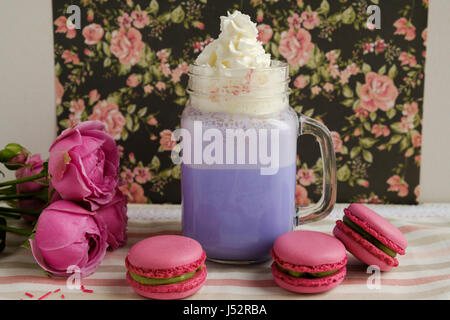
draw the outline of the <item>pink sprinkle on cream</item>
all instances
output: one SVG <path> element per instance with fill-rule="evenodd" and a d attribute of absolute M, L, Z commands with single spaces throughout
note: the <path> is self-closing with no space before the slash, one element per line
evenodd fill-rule
<path fill-rule="evenodd" d="M 43 300 L 44 299 L 52 293 L 50 290 L 49 292 L 48 292 L 39 298 L 37 299 L 39 300 Z"/>

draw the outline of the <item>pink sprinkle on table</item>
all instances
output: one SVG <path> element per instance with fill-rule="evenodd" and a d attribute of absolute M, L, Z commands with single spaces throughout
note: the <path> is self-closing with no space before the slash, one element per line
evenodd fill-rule
<path fill-rule="evenodd" d="M 38 300 L 42 300 L 49 296 L 52 292 L 53 291 L 50 291 L 48 292 L 39 298 L 38 299 Z"/>
<path fill-rule="evenodd" d="M 53 293 L 56 293 L 61 291 L 61 289 L 59 288 L 55 290 L 54 289 Z"/>
<path fill-rule="evenodd" d="M 65 297 L 63 293 L 61 296 L 62 299 L 65 299 Z"/>
<path fill-rule="evenodd" d="M 83 286 L 85 285 L 81 285 L 81 290 L 86 293 L 92 293 L 95 291 L 88 289 L 87 289 Z"/>
<path fill-rule="evenodd" d="M 35 297 L 34 296 L 33 294 L 26 292 L 25 295 L 31 298 Z"/>

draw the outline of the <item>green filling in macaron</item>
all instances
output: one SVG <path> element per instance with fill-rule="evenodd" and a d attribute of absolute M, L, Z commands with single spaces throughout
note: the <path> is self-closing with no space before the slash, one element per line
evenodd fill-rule
<path fill-rule="evenodd" d="M 313 273 L 299 272 L 283 268 L 282 266 L 277 263 L 277 266 L 282 272 L 294 277 L 299 278 L 303 277 L 304 278 L 320 278 L 328 276 L 333 274 L 337 272 L 339 270 L 332 270 L 323 272 Z"/>
<path fill-rule="evenodd" d="M 192 272 L 169 278 L 151 278 L 136 274 L 129 271 L 131 278 L 137 282 L 144 285 L 160 285 L 171 284 L 181 282 L 189 279 L 193 277 L 197 271 L 201 270 L 204 267 L 202 266 L 196 270 Z"/>
<path fill-rule="evenodd" d="M 384 252 L 388 255 L 392 257 L 396 257 L 397 253 L 386 246 L 374 237 L 365 231 L 359 226 L 351 220 L 346 216 L 343 216 L 343 221 L 347 226 L 360 235 L 365 239 Z"/>

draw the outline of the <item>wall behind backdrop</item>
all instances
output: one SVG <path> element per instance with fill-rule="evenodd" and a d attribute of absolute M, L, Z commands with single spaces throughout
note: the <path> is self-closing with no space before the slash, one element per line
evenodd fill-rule
<path fill-rule="evenodd" d="M 26 141 L 19 141 L 26 144 L 34 151 L 45 152 L 53 136 L 55 127 L 51 122 L 51 114 L 54 113 L 54 109 L 48 106 L 49 100 L 49 94 L 48 89 L 50 85 L 49 80 L 50 76 L 53 80 L 53 84 L 55 82 L 54 77 L 51 77 L 51 73 L 47 70 L 49 63 L 49 56 L 51 58 L 46 51 L 48 48 L 49 42 L 51 42 L 51 35 L 49 38 L 48 31 L 50 27 L 50 30 L 52 21 L 48 21 L 42 18 L 43 15 L 49 18 L 49 13 L 50 7 L 47 1 L 42 1 L 41 4 L 45 2 L 48 4 L 44 5 L 37 5 L 34 11 L 33 8 L 35 2 L 23 1 L 6 1 L 6 3 L 2 3 L 2 8 L 1 12 L 9 12 L 2 21 L 1 23 L 5 25 L 1 27 L 5 30 L 6 24 L 10 26 L 16 24 L 21 26 L 13 30 L 15 31 L 6 36 L 6 42 L 13 44 L 13 46 L 9 46 L 7 51 L 2 51 L 1 55 L 5 54 L 7 57 L 14 58 L 10 61 L 20 61 L 15 64 L 13 69 L 10 63 L 5 63 L 3 70 L 6 70 L 7 74 L 12 74 L 9 78 L 9 83 L 5 83 L 5 78 L 2 79 L 2 100 L 5 98 L 5 100 L 1 101 L 1 108 L 3 112 L 7 107 L 11 117 L 16 117 L 16 122 L 8 121 L 1 121 L 6 123 L 2 128 L 4 128 L 9 125 L 7 134 L 2 135 L 0 142 L 5 143 L 15 137 Z M 155 129 L 147 130 L 148 134 L 146 143 L 149 144 L 136 143 L 133 147 L 133 144 L 129 142 L 130 133 L 134 129 L 127 118 L 127 114 L 137 112 L 143 108 L 143 105 L 136 105 L 134 112 L 127 112 L 132 111 L 133 107 L 129 108 L 132 103 L 127 103 L 126 109 L 121 109 L 124 107 L 122 103 L 118 104 L 116 103 L 119 111 L 125 119 L 123 126 L 128 133 L 129 136 L 125 140 L 123 134 L 124 130 L 121 130 L 119 139 L 118 140 L 119 144 L 124 144 L 125 149 L 124 157 L 125 155 L 124 163 L 126 167 L 124 167 L 124 173 L 129 173 L 126 169 L 130 169 L 131 173 L 128 177 L 124 175 L 125 178 L 129 178 L 130 180 L 133 174 L 133 182 L 130 181 L 129 187 L 134 186 L 134 190 L 131 190 L 137 201 L 151 200 L 156 202 L 165 201 L 177 201 L 176 195 L 177 194 L 170 190 L 177 190 L 176 181 L 177 174 L 176 171 L 169 167 L 161 167 L 161 158 L 160 161 L 160 168 L 156 169 L 158 164 L 155 160 L 152 164 L 153 156 L 148 162 L 144 161 L 141 163 L 143 164 L 142 169 L 139 163 L 139 156 L 131 157 L 130 159 L 129 153 L 125 151 L 128 148 L 134 148 L 145 151 L 145 147 L 148 147 L 147 152 L 152 149 L 152 143 L 158 146 L 153 152 L 158 158 L 168 157 L 168 151 L 163 149 L 170 146 L 165 146 L 163 136 L 161 134 L 165 129 L 172 130 L 176 124 L 177 120 L 170 124 L 172 117 L 165 118 L 164 115 L 160 115 L 161 111 L 157 109 L 162 107 L 160 105 L 152 106 L 156 103 L 148 104 L 146 114 L 139 118 L 141 122 L 144 117 L 148 126 Z M 67 33 L 60 33 L 55 38 L 56 42 L 55 51 L 55 55 L 57 56 L 57 60 L 62 68 L 60 71 L 57 66 L 57 74 L 61 75 L 64 72 L 69 72 L 63 68 L 68 68 L 67 65 L 71 63 L 75 65 L 79 63 L 73 55 L 73 54 L 79 51 L 77 54 L 80 61 L 82 63 L 88 59 L 84 55 L 88 52 L 83 49 L 87 48 L 91 48 L 93 52 L 105 54 L 105 58 L 102 60 L 103 66 L 97 65 L 98 70 L 103 68 L 115 71 L 114 68 L 120 68 L 121 65 L 125 65 L 115 56 L 113 49 L 110 53 L 111 61 L 106 61 L 107 50 L 102 46 L 97 52 L 97 43 L 93 44 L 86 44 L 87 39 L 82 34 L 82 29 L 74 39 L 74 41 L 79 37 L 78 41 L 79 45 L 75 45 L 75 47 L 61 48 L 62 51 L 58 52 L 58 37 L 67 38 Z M 66 92 L 71 92 L 65 90 L 65 94 L 62 96 L 60 105 L 63 111 L 59 110 L 60 114 L 60 120 L 66 121 L 75 120 L 77 112 L 83 107 L 79 100 L 82 99 L 84 103 L 85 118 L 93 117 L 94 112 L 94 108 L 97 104 L 99 109 L 109 107 L 100 107 L 99 102 L 106 100 L 108 106 L 108 99 L 111 92 L 107 95 L 103 95 L 98 88 L 102 88 L 103 81 L 98 81 L 97 92 L 100 96 L 99 97 L 93 93 L 89 95 L 94 88 L 95 87 L 83 87 L 83 85 L 75 86 L 79 91 L 72 92 L 72 96 L 67 96 L 70 97 L 66 100 Z M 373 194 L 379 197 L 378 198 L 385 201 L 402 202 L 411 202 L 415 200 L 414 189 L 418 182 L 418 176 L 410 175 L 405 170 L 406 174 L 404 176 L 408 185 L 408 194 L 403 197 L 402 188 L 403 182 L 398 180 L 394 188 L 395 190 L 389 191 L 387 190 L 390 186 L 385 178 L 383 188 L 377 189 L 371 186 L 365 190 L 364 186 L 355 181 L 357 185 L 352 187 L 349 182 L 350 178 L 345 180 L 347 174 L 341 175 L 341 179 L 344 186 L 340 186 L 340 190 L 345 190 L 346 186 L 348 186 L 348 191 L 347 195 L 355 195 L 355 190 L 361 190 L 361 195 L 366 198 L 370 198 L 370 193 L 376 190 L 377 192 Z M 159 70 L 162 64 L 161 62 L 164 58 L 164 51 L 160 52 L 163 49 L 169 49 L 163 45 L 160 49 L 156 44 L 152 49 L 155 61 L 150 63 L 163 74 L 161 80 L 168 80 L 166 81 L 160 81 L 165 84 L 168 95 L 172 94 L 176 97 L 183 97 L 183 95 L 177 95 L 176 84 L 183 86 L 185 75 L 183 71 L 183 62 L 188 62 L 198 53 L 188 55 L 184 58 L 185 53 L 181 53 L 182 57 L 176 55 L 171 53 L 166 59 L 167 62 L 171 71 L 167 79 L 164 79 L 164 70 Z M 393 36 L 392 34 L 396 32 L 396 30 L 403 28 L 403 26 L 396 27 L 392 25 L 389 26 L 389 30 L 390 36 L 384 36 L 382 37 L 389 45 L 389 39 L 397 39 L 394 44 L 406 52 L 413 48 L 413 53 L 416 60 L 416 65 L 423 67 L 423 63 L 421 55 L 421 47 L 414 49 L 418 44 L 422 44 L 423 40 L 420 35 L 425 28 L 426 18 L 426 7 L 422 7 L 418 9 L 422 20 L 419 19 L 419 22 L 413 22 L 414 27 L 417 29 L 413 40 L 406 39 L 408 36 L 407 31 L 410 26 L 406 25 L 406 30 L 403 35 L 402 33 L 404 29 L 400 30 L 400 34 Z M 131 92 L 139 89 L 143 90 L 143 92 L 153 96 L 158 92 L 163 92 L 164 90 L 161 83 L 157 88 L 158 82 L 153 80 L 158 80 L 156 77 L 149 82 L 142 77 L 145 77 L 145 73 L 141 74 L 141 71 L 137 71 L 133 72 L 130 68 L 130 70 L 122 70 L 123 73 L 121 79 L 122 83 L 117 82 L 117 87 L 108 87 L 105 89 L 115 92 L 121 92 L 121 89 L 129 90 L 131 87 Z M 446 174 L 448 174 L 448 170 L 446 171 L 444 166 L 440 166 L 445 169 L 439 172 L 435 169 L 439 168 L 439 159 L 431 156 L 427 159 L 434 162 L 427 168 L 431 168 L 427 171 L 432 174 L 426 176 L 428 177 L 422 178 L 422 196 L 428 192 L 428 200 L 443 200 L 448 199 L 448 187 L 445 186 L 445 181 L 436 182 L 436 180 L 432 181 L 430 177 L 434 176 L 435 177 L 442 177 Z M 280 44 L 279 39 L 276 38 L 281 36 L 283 29 L 288 30 L 290 22 L 286 19 L 292 16 L 287 10 L 283 19 L 279 19 L 283 25 L 278 27 L 274 23 L 273 19 L 267 17 L 267 12 L 273 12 L 279 16 L 280 12 L 262 7 L 260 8 L 257 5 L 254 9 L 249 1 L 249 8 L 243 9 L 246 11 L 253 12 L 253 19 L 259 14 L 257 9 L 262 9 L 265 14 L 260 24 L 268 25 L 273 32 L 271 39 L 268 43 L 269 50 L 273 50 L 276 52 L 274 46 L 279 46 Z M 314 69 L 308 69 L 308 66 L 303 66 L 293 73 L 293 81 L 295 81 L 298 75 L 305 75 L 307 84 L 304 88 L 299 88 L 304 85 L 299 81 L 297 83 L 297 88 L 293 82 L 293 87 L 298 89 L 298 95 L 304 97 L 304 99 L 311 99 L 311 104 L 304 103 L 300 104 L 294 101 L 292 105 L 299 107 L 303 107 L 302 112 L 306 112 L 314 106 L 315 107 L 314 99 L 319 99 L 326 98 L 325 92 L 319 93 L 314 98 L 312 91 L 313 85 L 311 79 L 315 74 L 308 72 Z M 199 41 L 203 42 L 210 37 L 215 37 L 218 31 L 217 20 L 216 18 L 221 14 L 223 14 L 224 8 L 223 8 L 218 12 L 214 13 L 214 18 L 210 18 L 208 10 L 208 21 L 212 22 L 208 22 L 203 18 L 197 16 L 198 20 L 187 21 L 190 28 L 200 28 L 197 33 L 199 37 Z M 378 59 L 378 61 L 374 61 L 369 57 L 370 53 L 364 55 L 363 51 L 359 53 L 363 59 L 367 59 L 367 64 L 371 66 L 381 62 L 380 67 L 373 71 L 379 72 L 385 63 L 386 64 L 385 73 L 387 77 L 393 65 L 397 66 L 397 72 L 402 72 L 402 67 L 405 66 L 404 61 L 399 59 L 400 55 L 393 57 L 399 60 L 396 60 L 392 63 L 387 63 L 382 59 Z M 317 25 L 310 29 L 307 28 L 303 22 L 302 28 L 313 35 L 311 41 L 315 46 L 320 48 L 320 52 L 325 54 L 340 46 L 332 44 L 327 46 L 325 42 L 320 42 L 320 32 L 316 33 L 322 28 Z M 299 185 L 306 188 L 308 192 L 308 198 L 303 198 L 304 202 L 310 198 L 314 199 L 315 189 L 319 182 L 319 177 L 320 179 L 319 171 L 314 169 L 314 161 L 308 164 L 307 158 L 302 164 L 306 163 L 309 167 L 303 167 L 305 173 L 308 169 L 312 169 L 317 181 L 312 182 L 308 185 L 308 183 L 304 178 L 301 182 L 301 178 L 299 175 Z M 83 19 L 84 26 L 94 23 L 97 23 L 105 32 L 102 36 L 102 40 L 98 42 L 106 42 L 107 32 L 111 32 L 111 36 L 115 29 L 119 29 L 120 26 L 118 21 L 112 21 L 108 27 L 105 21 L 94 20 L 97 18 L 94 9 L 93 20 L 88 23 L 85 21 L 89 18 L 89 12 Z M 149 47 L 152 47 L 152 43 L 157 43 L 165 40 L 159 40 L 157 34 L 153 35 L 147 31 L 144 32 L 145 28 L 149 28 L 145 24 L 147 23 L 145 17 L 142 21 L 138 18 L 131 22 L 132 24 L 131 28 L 139 31 L 149 37 L 153 37 L 156 38 L 152 41 L 142 40 L 146 43 L 150 43 Z M 165 8 L 164 5 L 159 6 L 158 13 L 160 9 L 164 12 L 176 12 L 173 16 L 174 22 L 171 15 L 172 25 L 178 24 L 180 25 L 173 28 L 180 27 L 184 28 L 184 24 L 186 19 L 186 13 L 182 22 L 177 23 L 178 19 L 183 15 L 180 10 L 177 10 L 178 6 L 178 2 L 174 2 Z M 356 86 L 359 81 L 363 86 L 367 81 L 366 77 L 368 72 L 360 71 L 359 74 L 350 76 L 348 85 L 353 92 L 353 97 L 357 97 Z M 348 53 L 342 52 L 336 63 L 340 71 L 346 70 L 348 66 L 352 64 L 353 60 L 359 65 L 363 66 L 358 60 L 354 59 L 353 55 L 349 57 Z M 398 95 L 400 100 L 397 100 L 397 103 L 401 103 L 406 102 L 403 97 L 414 97 L 409 102 L 417 98 L 418 106 L 417 114 L 420 116 L 421 105 L 422 105 L 420 98 L 421 94 L 421 89 L 419 84 L 419 94 L 415 93 L 409 95 L 405 93 L 402 98 L 402 91 L 398 89 L 402 86 L 396 82 L 399 80 L 394 79 L 395 86 L 400 93 Z M 337 132 L 341 138 L 341 140 L 345 140 L 345 135 L 339 130 L 343 127 L 337 124 L 337 126 L 333 128 L 333 124 L 327 119 L 327 114 L 323 115 L 322 110 L 315 110 L 317 109 L 311 111 L 313 116 L 321 118 L 329 125 L 330 129 Z M 333 85 L 333 90 L 331 90 L 339 99 L 343 97 L 347 98 L 344 94 L 344 87 L 339 85 L 340 76 L 337 82 L 327 81 Z M 29 4 L 28 8 L 34 12 L 33 19 L 28 19 L 23 16 L 19 10 L 20 2 Z M 430 150 L 430 154 L 437 150 L 436 145 L 437 145 L 436 140 L 432 138 L 430 133 L 430 138 L 427 138 L 427 133 L 425 133 L 424 139 L 425 141 L 430 140 L 429 145 L 425 145 L 424 150 Z M 383 143 L 383 139 L 384 135 L 382 131 L 381 136 L 375 137 L 378 133 L 374 131 L 372 134 L 373 125 L 378 123 L 371 120 L 369 114 L 368 118 L 372 121 L 370 131 L 376 141 L 374 144 L 378 146 Z M 439 21 L 446 28 L 446 20 L 442 19 L 430 19 L 430 30 L 433 26 L 433 21 L 434 21 L 437 32 L 442 32 L 447 30 L 436 26 L 439 26 Z M 343 28 L 348 28 L 345 30 L 353 29 L 358 16 L 352 17 L 353 15 L 347 11 L 346 15 L 348 15 L 347 19 L 355 19 L 350 26 L 348 25 L 337 28 L 338 31 Z M 345 11 L 349 9 L 349 4 L 341 5 L 337 6 L 333 5 L 334 8 L 330 8 L 330 12 Z M 430 115 L 427 119 L 427 111 L 425 111 L 425 128 L 427 123 L 427 121 L 436 121 L 432 123 L 439 121 L 443 122 L 442 117 L 435 113 L 435 120 L 433 120 Z M 401 18 L 402 16 L 407 14 L 407 10 L 400 13 L 394 11 L 393 16 L 389 19 L 393 19 L 394 22 Z M 433 47 L 431 46 L 432 49 L 427 52 L 429 58 L 432 53 L 438 54 L 442 48 L 435 45 L 433 52 Z M 373 41 L 365 41 L 376 45 L 378 38 L 374 33 L 368 33 Z M 430 65 L 435 67 L 436 72 L 443 66 L 436 67 L 437 65 L 432 62 L 427 65 L 427 77 L 430 73 Z M 429 133 L 433 131 L 438 132 L 443 129 L 435 125 L 430 125 Z M 21 91 L 16 88 L 20 81 L 16 81 L 20 78 L 21 79 L 20 84 L 25 87 L 29 87 L 29 90 Z M 320 21 L 324 21 L 324 15 L 313 5 L 312 10 L 318 12 Z M 436 86 L 443 85 L 443 82 L 437 80 L 437 75 L 431 80 L 426 80 L 430 82 L 433 80 Z M 349 154 L 345 152 L 339 152 L 338 148 L 338 156 L 342 156 L 341 160 L 345 160 L 345 157 L 350 158 Z M 343 141 L 342 147 L 353 148 L 357 145 L 354 144 L 348 144 L 348 141 Z M 135 6 L 126 8 L 130 14 L 132 20 L 132 11 L 139 11 L 137 7 Z M 401 122 L 401 115 L 403 111 L 399 106 L 395 116 L 400 116 L 397 122 Z M 38 121 L 43 124 L 47 124 L 38 130 L 39 134 L 37 134 L 36 125 Z M 412 158 L 420 154 L 420 148 L 416 146 Z M 93 27 L 91 35 L 93 35 L 92 41 L 96 42 L 96 31 Z M 424 163 L 423 170 L 427 170 L 426 161 L 427 157 L 425 154 L 422 160 Z M 377 152 L 373 147 L 365 148 L 373 154 Z M 416 125 L 412 130 L 416 130 L 420 135 L 420 125 Z M 150 2 L 146 1 L 143 5 L 141 9 L 147 9 L 147 7 Z M 325 105 L 324 101 L 317 103 L 319 109 Z M 146 180 L 148 177 L 147 170 L 143 167 L 145 166 L 149 168 L 150 180 Z M 135 25 L 135 21 L 139 21 L 145 25 L 141 28 L 139 28 L 139 22 Z M 435 102 L 439 97 L 433 96 L 427 100 L 430 102 L 433 98 Z M 177 72 L 181 74 L 180 78 L 180 82 L 176 81 Z M 79 95 L 76 100 L 74 94 L 84 91 L 85 93 Z M 181 6 L 183 13 L 187 12 L 189 8 Z M 392 129 L 391 125 L 396 122 L 387 122 L 388 126 L 392 132 Z M 366 157 L 364 158 L 361 153 L 361 159 L 365 160 L 370 159 L 366 152 Z M 324 90 L 326 83 L 320 83 L 320 87 Z M 413 142 L 411 138 L 410 144 L 406 150 L 413 146 Z M 169 169 L 171 170 L 170 175 L 169 175 L 163 171 Z M 437 108 L 445 109 L 440 105 L 436 105 L 434 111 Z M 60 15 L 55 15 L 53 21 L 54 23 Z M 205 23 L 206 27 L 202 30 L 201 22 Z M 53 29 L 54 31 L 58 29 L 58 25 L 53 25 Z M 414 64 L 409 55 L 409 65 Z M 432 90 L 437 91 L 437 89 L 434 85 L 432 89 L 427 89 L 428 91 Z M 445 10 L 441 8 L 435 11 L 437 16 L 439 11 Z M 71 53 L 67 53 L 62 57 L 65 51 L 70 49 Z M 433 43 L 433 36 L 430 36 L 429 42 Z M 122 124 L 122 120 L 117 122 L 119 128 Z M 258 5 L 270 6 L 270 4 L 263 3 Z M 389 139 L 393 138 L 393 134 L 386 136 Z M 26 124 L 19 130 L 17 130 L 21 124 Z M 440 1 L 436 1 L 437 5 L 445 6 L 445 4 L 438 4 Z M 148 87 L 145 89 L 143 88 L 148 84 L 154 88 Z M 385 110 L 377 110 L 379 115 Z M 140 190 L 140 186 L 145 192 L 140 194 Z M 63 127 L 65 124 L 59 122 L 59 126 Z M 357 127 L 352 127 L 351 129 L 353 133 Z M 352 77 L 355 76 L 356 80 L 352 83 Z M 314 25 L 314 16 L 310 22 Z M 302 140 L 302 147 L 309 141 L 303 142 Z M 439 188 L 435 187 L 439 184 L 444 187 Z M 145 57 L 145 49 L 144 47 L 142 54 Z M 31 108 L 30 105 L 36 105 L 36 108 Z M 2 56 L 2 64 L 6 61 Z M 398 175 L 402 178 L 403 176 L 402 172 Z M 370 184 L 370 174 L 367 179 Z M 276 37 L 277 29 L 280 34 Z M 21 71 L 23 77 L 18 76 Z M 164 97 L 156 95 L 162 100 Z M 63 105 L 65 101 L 70 105 Z M 73 101 L 78 102 L 71 105 L 70 104 Z M 378 159 L 378 156 L 373 156 L 374 159 Z M 283 54 L 279 53 L 281 58 L 283 58 Z M 430 188 L 424 188 L 424 184 L 429 187 Z M 356 13 L 358 8 L 353 8 Z M 132 68 L 139 64 L 137 63 L 131 67 Z M 129 77 L 136 74 L 136 78 L 132 77 Z M 28 105 L 28 108 L 23 106 L 23 104 Z M 167 104 L 162 104 L 165 109 Z M 158 51 L 160 53 L 160 57 L 157 56 Z M 174 73 L 176 79 L 172 79 Z M 173 183 L 173 189 L 169 186 Z M 317 53 L 312 52 L 314 57 Z M 374 52 L 372 55 L 376 57 L 377 56 Z M 346 166 L 341 163 L 340 167 Z M 117 133 L 112 132 L 113 135 L 117 135 Z M 30 70 L 37 70 L 31 73 Z M 134 5 L 140 1 L 135 1 Z M 431 14 L 433 11 L 433 6 L 431 9 Z M 158 75 L 158 70 L 154 72 Z M 85 77 L 89 77 L 88 72 Z M 177 93 L 181 93 L 180 88 Z M 327 57 L 322 58 L 326 61 Z M 113 61 L 113 59 L 119 60 L 120 61 Z M 66 80 L 62 81 L 65 85 Z M 196 3 L 200 5 L 201 1 Z M 442 90 L 440 90 L 440 94 L 442 95 Z M 433 149 L 433 144 L 435 145 L 435 149 Z M 449 179 L 446 179 L 448 185 Z M 172 193 L 175 196 L 171 198 Z M 425 15 L 421 16 L 424 11 Z M 179 110 L 174 113 L 178 114 Z M 70 114 L 73 115 L 71 120 Z M 17 15 L 13 15 L 15 11 Z M 365 37 L 361 35 L 361 39 Z M 23 68 L 25 64 L 27 68 Z M 347 91 L 346 95 L 350 95 Z M 180 98 L 179 104 L 181 104 L 181 100 Z M 301 111 L 298 107 L 297 111 Z M 369 135 L 369 131 L 365 134 Z M 442 152 L 446 152 L 446 150 L 442 150 Z M 424 176 L 423 171 L 422 172 L 422 177 Z M 361 179 L 365 177 L 357 177 Z M 167 180 L 167 184 L 163 182 Z M 345 200 L 345 198 L 341 198 L 341 200 Z M 6 5 L 6 10 L 3 10 Z M 17 22 L 22 21 L 22 24 Z M 23 48 L 27 49 L 24 52 Z M 12 72 L 8 73 L 9 69 Z M 145 80 L 148 83 L 144 84 Z M 129 96 L 132 97 L 132 92 Z M 66 60 L 70 60 L 69 61 L 65 63 Z M 310 79 L 306 78 L 308 75 Z M 92 98 L 93 103 L 90 102 Z M 433 192 L 433 185 L 435 189 Z M 293 4 L 297 5 L 294 1 Z M 15 135 L 12 134 L 16 131 Z M 415 178 L 409 178 L 407 177 L 414 177 Z M 316 3 L 315 1 L 310 3 Z M 415 44 L 411 44 L 414 42 L 415 40 Z M 46 47 L 47 49 L 41 49 Z M 383 55 L 379 56 L 383 58 Z M 164 65 L 163 67 L 160 69 L 164 69 Z M 80 78 L 80 84 L 81 82 L 81 76 Z M 33 91 L 34 88 L 37 91 Z M 151 97 L 150 99 L 147 101 L 151 101 Z M 70 111 L 71 108 L 74 111 Z M 433 113 L 429 113 L 433 116 Z M 22 134 L 18 134 L 19 131 Z M 360 183 L 364 183 L 361 180 Z M 239 7 L 240 4 L 236 5 Z M 193 17 L 192 13 L 190 16 Z M 13 107 L 15 104 L 16 108 Z M 178 71 L 173 71 L 178 69 Z M 427 178 L 429 182 L 427 183 Z M 345 196 L 345 191 L 343 194 Z M 307 1 L 305 1 L 306 5 Z M 122 142 L 126 141 L 126 143 Z M 372 162 L 366 161 L 370 163 Z M 57 93 L 58 95 L 58 88 Z M 418 175 L 418 168 L 417 173 Z"/>

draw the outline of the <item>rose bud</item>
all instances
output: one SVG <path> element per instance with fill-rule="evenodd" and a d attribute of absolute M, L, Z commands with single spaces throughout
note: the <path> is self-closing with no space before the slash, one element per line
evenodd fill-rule
<path fill-rule="evenodd" d="M 79 272 L 82 278 L 94 273 L 104 256 L 108 245 L 106 241 L 107 237 L 106 227 L 102 218 L 70 201 L 61 200 L 53 203 L 44 210 L 39 217 L 34 239 L 30 239 L 30 243 L 33 255 L 37 263 L 45 270 L 54 275 L 61 276 L 69 276 L 74 272 Z"/>
<path fill-rule="evenodd" d="M 27 178 L 36 175 L 40 173 L 44 170 L 44 163 L 41 158 L 42 157 L 38 154 L 33 155 L 25 161 L 25 165 L 18 169 L 15 173 L 16 179 Z M 45 184 L 47 181 L 47 177 L 43 177 L 33 181 L 24 182 L 16 185 L 16 190 L 18 194 L 33 193 L 43 192 L 46 187 Z M 44 208 L 47 202 L 45 199 L 36 197 L 35 198 L 23 199 L 19 199 L 17 202 L 17 208 L 21 209 L 41 211 Z M 28 221 L 34 221 L 37 216 L 22 214 L 23 218 Z"/>
<path fill-rule="evenodd" d="M 115 142 L 111 136 L 106 133 L 104 124 L 99 121 L 86 121 L 63 131 L 60 136 L 55 139 L 50 149 L 49 166 L 49 172 L 51 176 L 52 184 L 55 189 L 63 199 L 79 202 L 83 202 L 86 207 L 93 211 L 97 210 L 101 206 L 108 204 L 114 196 L 116 188 L 118 184 L 119 154 Z"/>
<path fill-rule="evenodd" d="M 128 221 L 127 214 L 127 197 L 118 189 L 111 203 L 107 205 L 102 207 L 97 211 L 97 215 L 102 217 L 106 225 L 107 229 L 108 237 L 107 241 L 110 249 L 114 250 L 121 246 L 125 244 L 127 240 L 126 234 L 127 222 Z"/>
<path fill-rule="evenodd" d="M 7 168 L 11 170 L 15 170 L 22 167 L 25 163 L 29 155 L 29 153 L 25 148 L 20 145 L 16 143 L 10 143 L 2 150 L 0 150 L 0 162 L 4 163 Z"/>

